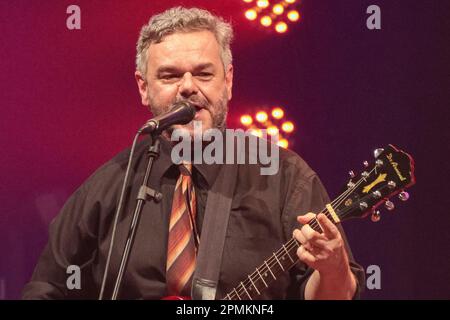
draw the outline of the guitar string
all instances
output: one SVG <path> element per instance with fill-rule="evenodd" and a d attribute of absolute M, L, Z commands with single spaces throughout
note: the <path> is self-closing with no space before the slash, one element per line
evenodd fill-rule
<path fill-rule="evenodd" d="M 266 262 L 270 265 L 268 269 L 265 264 L 258 268 L 254 273 L 247 277 L 247 279 L 242 283 L 245 283 L 247 287 L 251 287 L 250 286 L 249 280 L 254 282 L 260 280 L 261 276 L 258 277 L 259 274 L 256 274 L 256 272 L 261 271 L 265 274 L 269 268 L 277 265 L 279 261 L 276 261 L 277 257 L 271 257 Z M 289 250 L 300 245 L 296 239 L 294 237 L 283 246 L 285 247 L 279 249 L 274 255 L 278 256 L 285 251 L 284 248 L 288 251 L 287 253 L 283 253 L 283 255 L 288 254 L 290 257 Z M 343 194 L 336 198 L 336 200 L 332 202 L 334 206 L 335 204 L 341 205 L 343 198 L 347 197 L 349 193 L 353 192 L 355 188 L 357 188 L 364 181 L 363 177 L 360 181 L 356 182 L 354 186 L 346 190 Z M 313 219 L 313 222 L 309 224 L 314 228 L 318 226 L 318 223 L 316 219 Z M 343 218 L 352 211 L 349 211 L 340 216 Z M 238 289 L 239 293 L 243 294 L 242 290 L 246 291 L 243 286 L 242 289 Z M 231 292 L 227 295 L 233 296 L 237 295 L 234 292 Z M 325 209 L 323 213 L 326 215 L 328 211 Z M 375 167 L 373 170 L 369 172 L 369 175 L 376 169 Z M 289 267 L 292 267 L 298 261 L 296 261 Z M 236 292 L 238 296 L 240 295 Z"/>
<path fill-rule="evenodd" d="M 228 293 L 227 297 L 230 296 L 230 298 L 236 296 L 240 297 L 245 291 L 244 285 L 248 287 L 251 283 L 252 280 L 253 282 L 261 280 L 258 271 L 263 272 L 264 275 L 268 270 L 278 264 L 277 258 L 273 256 L 277 256 L 284 250 L 281 248 L 272 256 L 268 259 L 264 265 L 259 268 L 249 276 L 247 278 L 237 289 L 236 293 L 232 292 Z M 353 187 L 348 189 L 335 200 L 333 206 L 342 199 L 347 197 L 348 194 L 354 191 L 354 189 L 360 185 L 364 179 L 360 179 Z M 298 242 L 295 238 L 291 238 L 285 246 L 284 246 L 288 252 L 295 247 L 299 246 Z M 314 218 L 312 223 L 310 223 L 310 227 L 317 228 L 318 224 L 317 220 Z M 291 265 L 293 266 L 299 260 L 296 257 L 296 261 Z M 320 212 L 326 214 L 327 210 L 325 208 L 324 212 Z M 270 266 L 265 266 L 266 264 Z"/>
<path fill-rule="evenodd" d="M 226 295 L 226 297 L 230 296 L 230 298 L 236 295 L 240 298 L 240 294 L 246 294 L 245 287 L 249 287 L 252 282 L 258 281 L 262 281 L 259 275 L 258 271 L 259 271 L 265 274 L 271 268 L 279 264 L 277 256 L 286 250 L 288 252 L 295 247 L 300 245 L 295 238 L 291 238 L 285 245 L 276 252 L 260 267 L 256 270 L 250 275 L 236 288 L 238 292 L 234 293 L 232 291 Z M 348 189 L 334 200 L 331 204 L 333 206 L 339 206 L 347 196 L 355 190 L 359 185 L 365 181 L 365 178 L 361 178 L 354 186 Z M 319 226 L 320 226 L 315 217 L 309 225 L 314 229 Z M 319 213 L 325 214 L 329 213 L 326 208 Z M 376 168 L 375 166 L 369 173 L 369 176 Z M 291 265 L 295 265 L 296 261 Z M 298 260 L 297 256 L 295 260 Z M 242 289 L 239 288 L 242 287 Z"/>
<path fill-rule="evenodd" d="M 278 263 L 277 258 L 272 256 L 265 262 L 270 266 L 268 267 L 264 264 L 249 276 L 248 275 L 247 279 L 242 283 L 249 287 L 251 283 L 249 282 L 251 277 L 251 281 L 256 280 L 254 281 L 259 281 L 261 277 L 255 272 L 261 271 L 265 273 L 272 267 L 276 266 Z M 355 188 L 359 186 L 365 180 L 363 178 L 357 181 L 353 187 L 348 189 L 342 194 L 333 201 L 333 205 L 340 204 L 342 203 L 342 199 L 347 197 L 349 193 L 353 192 Z M 294 238 L 293 238 L 284 245 L 287 251 L 299 246 L 298 241 Z M 232 296 L 242 294 L 245 289 L 241 284 L 238 288 L 239 292 L 239 293 L 230 292 L 228 295 Z M 313 219 L 313 222 L 309 224 L 314 228 L 318 226 L 318 223 L 316 219 Z M 278 256 L 285 250 L 282 248 L 277 251 L 274 255 Z M 326 214 L 328 212 L 325 208 L 322 213 Z M 369 172 L 369 176 L 373 172 L 376 168 L 375 168 Z M 293 266 L 298 261 L 296 261 L 291 265 Z M 241 287 L 243 289 L 239 289 Z"/>

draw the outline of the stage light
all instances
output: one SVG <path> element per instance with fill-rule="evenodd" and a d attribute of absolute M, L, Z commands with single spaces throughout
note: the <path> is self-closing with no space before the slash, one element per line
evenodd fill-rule
<path fill-rule="evenodd" d="M 267 129 L 267 134 L 271 136 L 275 135 L 279 133 L 279 129 L 276 126 L 272 125 L 271 127 L 270 125 Z"/>
<path fill-rule="evenodd" d="M 266 112 L 262 111 L 258 112 L 257 112 L 256 116 L 256 120 L 261 123 L 266 122 L 268 118 L 268 116 Z"/>
<path fill-rule="evenodd" d="M 276 119 L 281 119 L 284 115 L 284 111 L 280 108 L 278 107 L 273 109 L 271 115 L 272 113 L 272 117 Z"/>
<path fill-rule="evenodd" d="M 291 121 L 287 121 L 282 124 L 282 127 L 281 127 L 283 131 L 287 133 L 291 133 L 294 129 L 294 125 Z"/>
<path fill-rule="evenodd" d="M 273 13 L 277 14 L 275 15 L 280 15 L 284 12 L 284 8 L 283 5 L 279 4 L 275 4 L 277 5 L 274 5 L 272 9 Z"/>
<path fill-rule="evenodd" d="M 283 33 L 287 31 L 287 24 L 285 22 L 281 21 L 276 24 L 275 29 L 278 33 Z"/>
<path fill-rule="evenodd" d="M 279 0 L 275 1 L 265 0 L 242 0 L 250 6 L 247 7 L 244 15 L 249 21 L 259 21 L 261 31 L 264 29 L 268 32 L 275 32 L 279 34 L 287 33 L 290 25 L 299 21 L 303 18 L 299 11 L 299 6 L 302 1 L 290 0 Z M 265 28 L 261 28 L 262 25 Z"/>
<path fill-rule="evenodd" d="M 269 1 L 267 0 L 258 0 L 257 2 L 257 6 L 260 8 L 267 8 L 269 5 Z"/>
<path fill-rule="evenodd" d="M 252 9 L 248 9 L 245 13 L 245 17 L 249 20 L 255 20 L 257 18 L 257 14 L 256 10 Z"/>
<path fill-rule="evenodd" d="M 299 20 L 300 16 L 298 12 L 299 11 L 293 10 L 292 10 L 288 12 L 287 16 L 290 21 L 295 22 Z"/>
<path fill-rule="evenodd" d="M 278 146 L 282 147 L 287 149 L 289 145 L 289 144 L 287 140 L 283 138 L 284 139 L 280 139 L 277 143 Z"/>
<path fill-rule="evenodd" d="M 260 22 L 263 26 L 268 27 L 272 24 L 272 20 L 270 16 L 263 16 L 260 20 Z"/>
<path fill-rule="evenodd" d="M 250 134 L 251 134 L 261 138 L 262 137 L 262 133 L 261 129 L 251 129 L 249 130 Z"/>
<path fill-rule="evenodd" d="M 242 115 L 240 119 L 241 123 L 245 126 L 248 126 L 252 124 L 253 122 L 253 120 L 251 116 L 249 115 L 243 115 L 243 117 Z"/>

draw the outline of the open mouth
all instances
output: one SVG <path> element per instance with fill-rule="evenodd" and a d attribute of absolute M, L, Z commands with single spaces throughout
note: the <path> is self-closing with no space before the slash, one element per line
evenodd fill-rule
<path fill-rule="evenodd" d="M 196 111 L 196 113 L 198 113 L 202 110 L 204 109 L 207 110 L 207 108 L 199 104 L 194 104 L 193 102 L 192 106 L 193 105 Z"/>

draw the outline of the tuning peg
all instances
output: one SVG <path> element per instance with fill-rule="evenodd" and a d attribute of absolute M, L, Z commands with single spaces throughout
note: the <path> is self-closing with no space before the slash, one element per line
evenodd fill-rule
<path fill-rule="evenodd" d="M 359 206 L 362 211 L 364 211 L 368 208 L 368 204 L 365 202 L 360 202 Z"/>
<path fill-rule="evenodd" d="M 380 199 L 381 197 L 382 196 L 380 191 L 376 190 L 377 191 L 372 192 L 372 196 L 376 199 Z"/>
<path fill-rule="evenodd" d="M 385 150 L 382 148 L 378 148 L 374 150 L 374 157 L 377 158 L 381 155 L 380 154 Z"/>
<path fill-rule="evenodd" d="M 401 201 L 407 201 L 409 198 L 409 193 L 405 191 L 403 191 L 398 195 L 400 196 L 398 196 Z"/>
<path fill-rule="evenodd" d="M 396 183 L 394 181 L 390 181 L 388 182 L 388 186 L 390 189 L 394 189 L 396 187 Z"/>
<path fill-rule="evenodd" d="M 388 199 L 385 203 L 385 206 L 387 210 L 392 211 L 395 207 L 394 203 L 389 200 Z"/>
<path fill-rule="evenodd" d="M 373 210 L 372 213 L 371 218 L 372 222 L 376 222 L 380 221 L 381 217 L 380 212 L 379 210 Z"/>
<path fill-rule="evenodd" d="M 383 166 L 384 163 L 383 162 L 381 159 L 377 159 L 375 163 L 377 167 L 379 167 Z"/>
<path fill-rule="evenodd" d="M 348 173 L 351 178 L 354 178 L 355 176 L 355 174 L 353 170 L 350 170 Z"/>
<path fill-rule="evenodd" d="M 368 161 L 364 161 L 363 163 L 364 167 L 367 167 L 365 168 L 369 167 L 369 165 Z"/>

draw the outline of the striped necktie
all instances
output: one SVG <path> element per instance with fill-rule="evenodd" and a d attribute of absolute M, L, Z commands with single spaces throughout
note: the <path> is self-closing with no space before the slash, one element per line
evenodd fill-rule
<path fill-rule="evenodd" d="M 166 278 L 168 293 L 170 295 L 178 295 L 189 296 L 191 287 L 192 277 L 195 267 L 196 257 L 195 232 L 194 234 L 195 226 L 196 205 L 195 192 L 191 177 L 192 169 L 192 164 L 184 164 L 180 166 L 181 174 L 177 181 L 175 188 L 169 225 L 168 245 L 166 271 Z"/>

